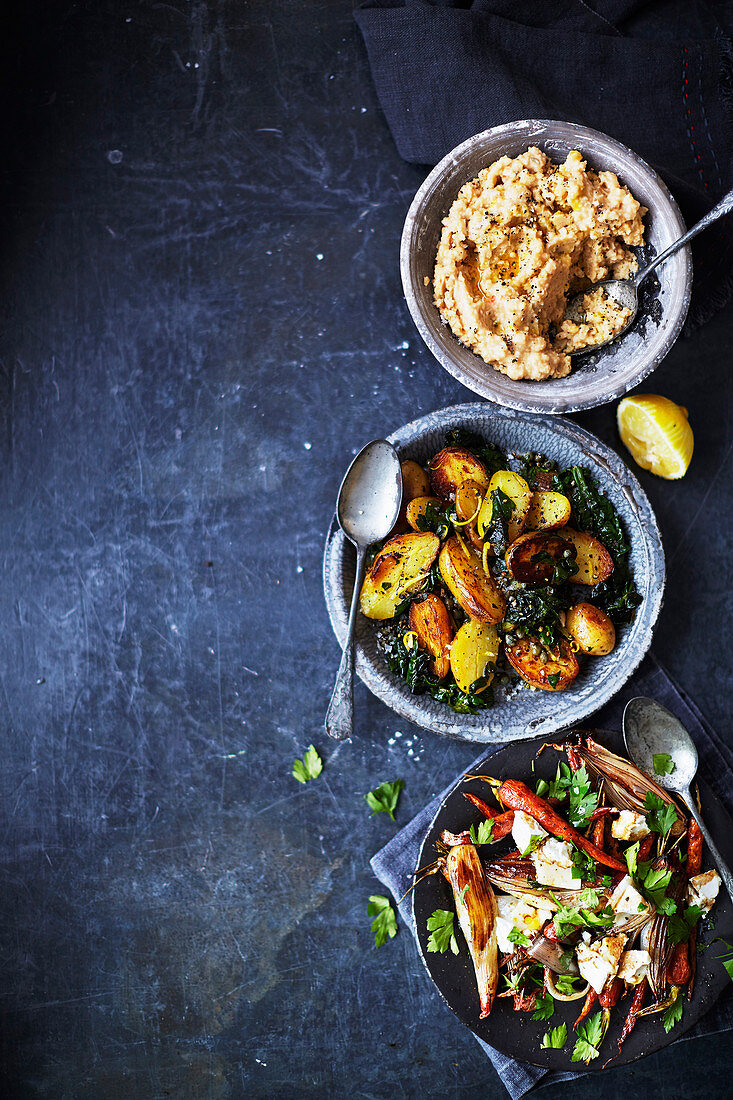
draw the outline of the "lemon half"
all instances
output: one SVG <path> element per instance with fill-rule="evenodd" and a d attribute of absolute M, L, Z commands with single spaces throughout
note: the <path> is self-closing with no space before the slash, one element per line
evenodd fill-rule
<path fill-rule="evenodd" d="M 679 479 L 685 475 L 693 453 L 694 437 L 688 421 L 688 414 L 685 408 L 660 395 L 647 394 L 624 398 L 619 404 L 617 412 L 618 429 L 622 440 L 638 465 L 665 479 Z"/>

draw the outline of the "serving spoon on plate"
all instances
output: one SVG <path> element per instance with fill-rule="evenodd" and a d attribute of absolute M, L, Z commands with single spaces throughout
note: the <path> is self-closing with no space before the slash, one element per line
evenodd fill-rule
<path fill-rule="evenodd" d="M 629 279 L 606 279 L 593 284 L 569 300 L 565 312 L 564 319 L 582 324 L 585 318 L 583 303 L 585 296 L 591 292 L 602 288 L 610 298 L 620 306 L 631 310 L 630 316 L 621 329 L 606 340 L 568 352 L 571 356 L 585 354 L 596 351 L 622 336 L 632 324 L 638 312 L 638 290 L 643 281 L 668 258 L 716 221 L 733 209 L 733 189 L 719 201 L 717 205 L 685 234 L 654 259 L 644 268 Z"/>
<path fill-rule="evenodd" d="M 690 789 L 698 768 L 698 753 L 692 737 L 675 715 L 652 698 L 638 697 L 629 701 L 625 708 L 623 718 L 623 736 L 631 760 L 665 789 L 680 796 L 702 832 L 728 892 L 733 901 L 733 875 L 717 848 L 701 818 Z M 659 776 L 654 767 L 654 755 L 668 754 L 674 765 L 672 773 Z"/>
<path fill-rule="evenodd" d="M 356 615 L 364 574 L 366 552 L 369 546 L 387 536 L 397 520 L 401 507 L 403 487 L 400 461 L 394 446 L 385 439 L 376 439 L 367 444 L 354 459 L 344 478 L 339 491 L 337 507 L 338 522 L 345 535 L 356 547 L 357 557 L 351 604 L 343 653 L 325 720 L 326 734 L 341 741 L 351 736 L 353 729 L 354 638 Z"/>

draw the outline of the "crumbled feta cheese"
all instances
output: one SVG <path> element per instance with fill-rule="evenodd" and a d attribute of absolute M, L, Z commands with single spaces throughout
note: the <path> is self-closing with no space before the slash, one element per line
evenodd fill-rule
<path fill-rule="evenodd" d="M 502 895 L 496 897 L 497 907 L 497 920 L 496 924 L 497 938 L 497 944 L 500 951 L 509 954 L 514 952 L 517 945 L 507 938 L 514 928 L 527 935 L 530 941 L 551 917 L 551 912 L 536 908 L 520 898 Z"/>
<path fill-rule="evenodd" d="M 591 943 L 589 933 L 585 932 L 576 949 L 578 965 L 581 975 L 590 984 L 597 994 L 601 993 L 607 982 L 616 974 L 626 941 L 626 937 L 620 934 L 612 935 Z"/>
<path fill-rule="evenodd" d="M 572 876 L 573 867 L 571 847 L 568 842 L 550 837 L 539 846 L 531 856 L 535 869 L 536 878 L 539 883 L 561 889 L 581 889 L 581 880 Z"/>
<path fill-rule="evenodd" d="M 622 953 L 617 976 L 629 985 L 639 985 L 647 976 L 651 960 L 649 952 L 642 950 L 629 950 Z"/>
<path fill-rule="evenodd" d="M 537 823 L 535 819 L 523 811 L 518 810 L 514 812 L 512 830 L 512 836 L 521 855 L 525 856 L 537 847 L 539 843 L 547 837 L 548 833 Z"/>
<path fill-rule="evenodd" d="M 650 906 L 634 885 L 631 877 L 627 874 L 618 884 L 609 900 L 609 904 L 616 917 L 615 926 L 622 924 L 629 918 L 651 910 Z"/>
<path fill-rule="evenodd" d="M 611 829 L 612 836 L 617 839 L 634 842 L 648 836 L 650 832 L 643 814 L 629 810 L 621 810 L 612 822 Z"/>
<path fill-rule="evenodd" d="M 688 899 L 690 904 L 698 906 L 705 912 L 710 911 L 718 895 L 721 880 L 717 871 L 711 870 L 691 877 L 688 884 Z"/>

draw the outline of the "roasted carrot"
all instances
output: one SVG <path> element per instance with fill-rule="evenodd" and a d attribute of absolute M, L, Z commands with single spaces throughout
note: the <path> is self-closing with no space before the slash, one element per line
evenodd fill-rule
<path fill-rule="evenodd" d="M 642 839 L 637 856 L 637 861 L 640 862 L 646 861 L 649 857 L 655 838 L 655 833 L 650 833 L 648 836 Z"/>
<path fill-rule="evenodd" d="M 594 822 L 615 810 L 615 807 L 609 806 L 600 806 L 593 811 L 589 819 Z"/>
<path fill-rule="evenodd" d="M 695 820 L 691 818 L 688 830 L 688 842 L 687 872 L 690 877 L 700 872 L 702 864 L 703 836 Z M 689 980 L 687 995 L 688 1002 L 692 996 L 696 973 L 697 949 L 697 925 L 691 931 L 687 945 Z"/>
<path fill-rule="evenodd" d="M 537 795 L 525 784 L 518 780 L 508 780 L 503 782 L 496 793 L 497 799 L 510 809 L 522 810 L 531 816 L 549 832 L 553 835 L 569 842 L 586 853 L 598 862 L 623 873 L 627 872 L 625 864 L 601 851 L 594 844 L 561 818 L 544 799 Z"/>
<path fill-rule="evenodd" d="M 686 984 L 690 979 L 690 965 L 688 955 L 688 942 L 683 942 L 674 946 L 667 967 L 667 980 L 669 984 L 678 986 Z"/>
<path fill-rule="evenodd" d="M 598 999 L 598 995 L 591 985 L 589 987 L 588 992 L 580 1014 L 573 1027 L 577 1029 L 579 1025 L 588 1015 Z"/>
<path fill-rule="evenodd" d="M 622 1044 L 634 1028 L 638 1014 L 642 1009 L 644 1000 L 648 989 L 648 984 L 647 979 L 643 979 L 641 983 L 637 986 L 633 996 L 630 1008 L 620 1036 L 618 1045 L 620 1050 Z"/>
<path fill-rule="evenodd" d="M 464 797 L 493 823 L 492 836 L 492 841 L 497 841 L 508 835 L 511 831 L 514 819 L 514 810 L 503 812 L 493 808 L 481 798 L 469 792 L 464 792 Z"/>
<path fill-rule="evenodd" d="M 590 841 L 600 850 L 604 850 L 605 830 L 605 817 L 599 817 L 593 824 L 590 834 Z"/>
<path fill-rule="evenodd" d="M 599 997 L 599 1002 L 602 1008 L 610 1009 L 614 1007 L 618 1001 L 625 984 L 620 978 L 616 977 L 604 987 Z"/>

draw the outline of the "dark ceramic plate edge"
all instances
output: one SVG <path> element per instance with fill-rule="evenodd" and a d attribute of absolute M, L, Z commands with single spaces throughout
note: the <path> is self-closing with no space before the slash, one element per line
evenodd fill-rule
<path fill-rule="evenodd" d="M 617 1038 L 628 1009 L 629 997 L 623 998 L 612 1013 L 611 1024 L 599 1058 L 587 1066 L 569 1061 L 575 1039 L 572 1024 L 583 1002 L 574 1002 L 558 1008 L 550 1021 L 531 1021 L 531 1013 L 514 1013 L 508 1000 L 497 1000 L 487 1021 L 478 1021 L 478 1003 L 473 968 L 459 932 L 460 956 L 427 953 L 426 915 L 438 907 L 453 907 L 449 888 L 442 876 L 434 875 L 416 887 L 412 895 L 412 914 L 421 961 L 444 1003 L 477 1037 L 508 1057 L 553 1070 L 599 1072 L 609 1058 L 613 1058 L 608 1068 L 625 1065 L 665 1048 L 686 1033 L 712 1007 L 730 981 L 722 963 L 713 959 L 709 948 L 697 955 L 697 974 L 692 1001 L 685 1004 L 682 1020 L 667 1034 L 658 1014 L 639 1021 L 617 1055 Z M 546 737 L 507 744 L 488 756 L 478 770 L 483 773 L 533 779 L 529 762 Z M 462 817 L 441 822 L 442 815 L 455 812 L 450 805 L 464 787 L 460 779 L 441 803 L 427 829 L 420 848 L 417 866 L 422 867 L 434 860 L 433 841 L 441 828 L 479 822 L 481 815 L 461 799 Z M 704 818 L 729 864 L 733 859 L 733 820 L 702 777 L 699 782 Z M 712 913 L 714 926 L 703 924 L 699 941 L 709 945 L 719 938 L 730 940 L 733 935 L 733 904 L 722 886 Z M 546 1030 L 566 1021 L 569 1035 L 563 1051 L 542 1050 L 538 1043 Z M 598 734 L 598 739 L 618 753 L 624 751 L 621 733 L 605 730 Z M 554 773 L 559 754 L 546 752 L 537 763 L 536 778 L 545 771 Z M 466 1000 L 458 1005 L 455 993 L 448 991 L 442 976 L 447 970 L 455 986 L 462 973 L 461 989 Z M 704 871 L 716 866 L 706 845 L 703 860 Z M 525 758 L 523 764 L 512 764 L 514 757 Z"/>

